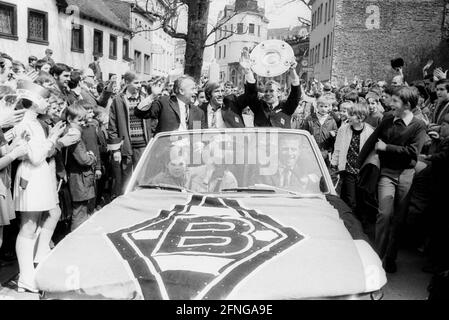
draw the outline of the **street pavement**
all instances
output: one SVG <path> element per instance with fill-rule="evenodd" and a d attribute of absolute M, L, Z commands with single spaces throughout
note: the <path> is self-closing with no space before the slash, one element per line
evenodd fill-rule
<path fill-rule="evenodd" d="M 425 262 L 424 257 L 417 250 L 403 249 L 399 253 L 397 267 L 398 265 L 398 272 L 394 274 L 387 274 L 388 278 L 388 284 L 383 288 L 384 296 L 383 300 L 425 300 L 427 297 L 427 287 L 430 281 L 431 275 L 422 272 L 421 269 Z M 38 300 L 40 295 L 25 293 L 17 293 L 16 289 L 0 285 L 0 300 Z M 15 277 L 18 272 L 18 267 L 16 262 L 6 267 L 2 267 L 0 271 L 0 283 L 4 284 Z"/>

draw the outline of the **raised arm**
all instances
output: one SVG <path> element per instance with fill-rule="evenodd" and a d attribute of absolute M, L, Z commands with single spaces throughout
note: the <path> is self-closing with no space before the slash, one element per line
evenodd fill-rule
<path fill-rule="evenodd" d="M 295 111 L 298 106 L 301 97 L 301 93 L 300 80 L 298 75 L 296 71 L 297 62 L 295 60 L 291 65 L 289 73 L 291 73 L 289 75 L 291 83 L 291 90 L 285 106 L 283 112 L 288 115 L 291 116 Z"/>

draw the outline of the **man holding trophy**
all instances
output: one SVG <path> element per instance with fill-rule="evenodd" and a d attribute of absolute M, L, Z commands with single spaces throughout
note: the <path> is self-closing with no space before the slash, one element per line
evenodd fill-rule
<path fill-rule="evenodd" d="M 257 86 L 254 77 L 247 77 L 248 94 L 251 98 L 248 105 L 254 114 L 254 126 L 259 127 L 270 127 L 291 128 L 291 117 L 298 106 L 301 96 L 300 79 L 296 71 L 297 62 L 294 56 L 292 48 L 284 42 L 279 40 L 266 40 L 251 51 L 251 58 L 245 49 L 242 53 L 242 57 L 240 63 L 246 74 L 250 67 L 257 75 L 265 77 L 275 77 L 285 73 L 288 69 L 291 88 L 290 93 L 286 101 L 281 101 L 281 85 L 274 80 L 270 80 L 265 84 L 263 97 L 259 98 L 257 94 Z"/>

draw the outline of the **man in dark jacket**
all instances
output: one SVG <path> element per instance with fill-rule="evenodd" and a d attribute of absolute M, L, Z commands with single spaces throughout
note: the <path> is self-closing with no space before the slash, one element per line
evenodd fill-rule
<path fill-rule="evenodd" d="M 170 97 L 166 96 L 154 101 L 150 105 L 150 99 L 147 104 L 142 104 L 135 108 L 135 116 L 141 119 L 150 119 L 157 120 L 157 125 L 155 133 L 179 130 L 198 129 L 207 129 L 207 123 L 204 113 L 200 108 L 195 106 L 191 103 L 195 90 L 196 85 L 194 79 L 189 76 L 182 76 L 175 81 L 173 89 L 175 95 Z"/>
<path fill-rule="evenodd" d="M 137 77 L 134 73 L 128 72 L 124 75 L 126 87 L 124 92 L 116 96 L 112 103 L 110 110 L 108 132 L 108 149 L 113 152 L 113 168 L 115 180 L 115 186 L 113 192 L 113 198 L 123 193 L 123 189 L 131 175 L 133 169 L 137 164 L 146 146 L 152 137 L 151 122 L 143 120 L 135 116 L 134 112 L 142 100 L 140 93 L 140 85 Z"/>
<path fill-rule="evenodd" d="M 248 85 L 245 86 L 246 92 L 238 97 L 235 94 L 225 95 L 223 86 L 217 83 L 208 83 L 205 88 L 206 97 L 209 102 L 204 103 L 200 107 L 204 113 L 206 118 L 208 128 L 241 128 L 246 126 L 243 119 L 242 112 L 249 104 L 251 98 L 248 93 Z"/>
<path fill-rule="evenodd" d="M 368 156 L 374 149 L 378 153 L 380 162 L 380 178 L 378 186 L 378 194 L 379 206 L 375 230 L 375 245 L 380 258 L 384 260 L 384 267 L 387 272 L 392 273 L 396 272 L 397 244 L 398 231 L 404 220 L 408 208 L 409 192 L 415 172 L 415 168 L 418 158 L 426 139 L 426 126 L 424 122 L 414 117 L 412 111 L 417 106 L 418 100 L 418 93 L 412 87 L 402 87 L 393 94 L 391 102 L 393 115 L 384 118 L 380 124 L 366 142 L 359 154 L 358 162 L 359 166 L 364 163 Z"/>
<path fill-rule="evenodd" d="M 291 117 L 298 106 L 301 95 L 300 82 L 299 76 L 296 72 L 296 62 L 293 62 L 290 68 L 290 76 L 291 88 L 289 98 L 285 101 L 280 101 L 281 92 L 281 88 L 280 84 L 274 81 L 268 81 L 265 86 L 264 95 L 262 99 L 258 99 L 256 84 L 248 79 L 248 94 L 252 97 L 249 106 L 254 114 L 254 125 L 257 127 L 270 127 L 291 128 Z"/>

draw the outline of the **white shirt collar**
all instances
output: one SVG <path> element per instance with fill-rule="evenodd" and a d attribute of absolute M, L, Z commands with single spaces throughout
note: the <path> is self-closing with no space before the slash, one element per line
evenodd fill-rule
<path fill-rule="evenodd" d="M 413 119 L 414 116 L 412 112 L 408 113 L 406 113 L 406 115 L 402 118 L 398 117 L 394 117 L 394 121 L 392 122 L 394 122 L 400 119 L 404 122 L 406 126 L 410 126 L 409 125 Z"/>

